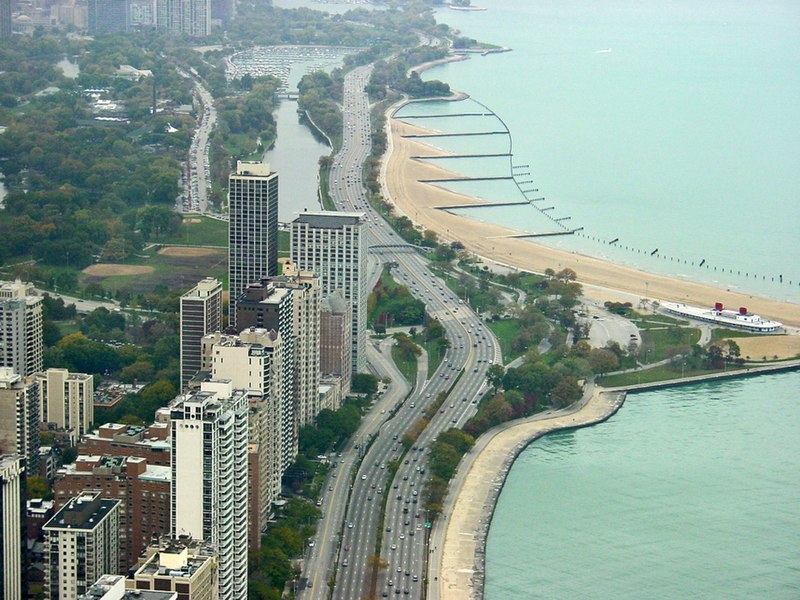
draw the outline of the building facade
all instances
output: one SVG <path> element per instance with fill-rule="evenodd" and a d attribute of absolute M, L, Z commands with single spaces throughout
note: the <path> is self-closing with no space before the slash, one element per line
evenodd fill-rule
<path fill-rule="evenodd" d="M 127 32 L 130 28 L 130 0 L 88 0 L 88 29 L 90 34 L 101 34 L 119 32 Z"/>
<path fill-rule="evenodd" d="M 230 295 L 229 318 L 231 326 L 236 326 L 236 301 L 247 285 L 260 279 L 277 274 L 278 239 L 278 173 L 270 171 L 269 163 L 238 161 L 236 171 L 230 175 L 228 192 L 229 206 L 229 291 Z"/>
<path fill-rule="evenodd" d="M 284 444 L 283 414 L 287 408 L 283 388 L 285 384 L 284 371 L 286 364 L 282 353 L 283 347 L 281 337 L 276 331 L 252 328 L 244 331 L 238 336 L 217 333 L 204 337 L 204 370 L 209 371 L 214 379 L 229 379 L 236 389 L 243 389 L 247 392 L 249 441 L 248 457 L 249 497 L 249 537 L 251 548 L 259 548 L 261 533 L 266 529 L 272 503 L 279 498 L 282 477 L 286 463 L 283 453 L 295 444 Z"/>
<path fill-rule="evenodd" d="M 294 344 L 293 353 L 293 391 L 295 410 L 295 436 L 301 426 L 313 424 L 320 409 L 318 389 L 320 380 L 319 356 L 320 338 L 320 278 L 308 271 L 298 271 L 295 264 L 289 261 L 284 263 L 282 274 L 270 279 L 277 288 L 292 290 Z"/>
<path fill-rule="evenodd" d="M 340 290 L 335 290 L 322 299 L 320 313 L 320 350 L 319 354 L 320 370 L 323 377 L 337 377 L 341 379 L 341 388 L 343 396 L 349 394 L 352 369 L 352 312 L 348 303 L 345 299 Z"/>
<path fill-rule="evenodd" d="M 180 354 L 181 376 L 181 390 L 186 390 L 189 380 L 197 374 L 201 366 L 201 341 L 204 335 L 222 330 L 222 285 L 216 278 L 206 278 L 198 283 L 194 288 L 182 296 L 180 302 Z"/>
<path fill-rule="evenodd" d="M 241 329 L 240 336 L 251 330 L 264 329 L 278 331 L 281 341 L 281 356 L 283 364 L 281 375 L 283 381 L 280 389 L 281 397 L 278 401 L 281 412 L 281 457 L 283 470 L 292 463 L 297 452 L 297 418 L 294 395 L 294 371 L 296 344 L 294 329 L 294 300 L 292 290 L 276 286 L 270 277 L 250 284 L 246 287 L 237 304 L 237 329 Z"/>
<path fill-rule="evenodd" d="M 248 542 L 248 483 L 247 476 L 248 428 L 248 406 L 246 392 L 235 389 L 230 381 L 212 381 L 203 383 L 200 391 L 179 398 L 171 407 L 172 447 L 172 482 L 171 515 L 173 537 L 188 535 L 195 539 L 214 544 L 219 555 L 218 584 L 220 600 L 238 600 L 247 596 Z"/>
<path fill-rule="evenodd" d="M 42 298 L 36 295 L 33 287 L 18 280 L 14 282 L 0 281 L 0 367 L 9 367 L 17 374 L 29 376 L 43 369 L 43 339 Z"/>
<path fill-rule="evenodd" d="M 34 374 L 38 389 L 40 420 L 46 423 L 52 423 L 62 429 L 73 429 L 77 438 L 90 431 L 94 418 L 94 395 L 93 376 L 81 373 L 71 373 L 65 369 L 49 369 L 45 372 Z"/>
<path fill-rule="evenodd" d="M 100 492 L 86 492 L 70 500 L 53 516 L 43 528 L 45 539 L 45 568 L 44 597 L 53 600 L 73 600 L 88 592 L 89 588 L 104 574 L 116 574 L 119 563 L 118 533 L 119 529 L 119 500 L 101 499 Z"/>
<path fill-rule="evenodd" d="M 95 456 L 79 455 L 75 462 L 59 469 L 54 487 L 54 495 L 57 509 L 66 504 L 71 498 L 79 496 L 85 490 L 100 490 L 103 497 L 120 500 L 120 517 L 118 542 L 120 550 L 120 563 L 118 572 L 123 572 L 135 565 L 140 555 L 152 538 L 170 535 L 170 509 L 171 471 L 168 466 L 148 465 L 146 459 L 133 457 Z"/>
<path fill-rule="evenodd" d="M 38 472 L 39 448 L 39 409 L 38 386 L 33 378 L 24 379 L 7 367 L 0 367 L 0 454 L 17 454 L 23 458 L 28 471 L 34 473 Z"/>
<path fill-rule="evenodd" d="M 366 368 L 366 338 L 367 284 L 367 248 L 366 231 L 362 213 L 320 211 L 302 213 L 291 223 L 291 258 L 300 270 L 309 271 L 320 277 L 322 295 L 328 295 L 338 288 L 351 306 L 352 312 L 352 372 L 363 372 Z"/>
<path fill-rule="evenodd" d="M 22 562 L 24 533 L 23 532 L 23 479 L 24 467 L 20 457 L 13 455 L 0 455 L 0 550 L 2 554 L 0 558 L 0 597 L 6 600 L 23 600 L 23 577 Z"/>

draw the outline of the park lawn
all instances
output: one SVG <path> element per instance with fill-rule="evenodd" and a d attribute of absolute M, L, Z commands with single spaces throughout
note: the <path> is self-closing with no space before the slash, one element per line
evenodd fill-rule
<path fill-rule="evenodd" d="M 178 232 L 148 240 L 152 242 L 165 245 L 174 244 L 196 246 L 208 246 L 228 248 L 228 222 L 199 215 L 191 215 L 184 218 L 179 228 Z"/>
<path fill-rule="evenodd" d="M 62 337 L 76 333 L 80 332 L 80 328 L 74 320 L 65 320 L 61 321 L 54 321 L 59 330 Z"/>
<path fill-rule="evenodd" d="M 641 344 L 639 348 L 639 360 L 645 363 L 657 362 L 668 358 L 674 354 L 674 348 L 691 347 L 698 343 L 701 333 L 698 328 L 690 327 L 677 327 L 673 326 L 665 329 L 649 328 L 640 330 Z"/>
<path fill-rule="evenodd" d="M 290 257 L 290 232 L 288 231 L 278 230 L 278 257 Z"/>
<path fill-rule="evenodd" d="M 507 364 L 524 353 L 524 351 L 512 351 L 512 341 L 517 337 L 519 329 L 519 319 L 504 319 L 493 321 L 487 323 L 489 327 L 500 342 L 504 364 Z"/>
<path fill-rule="evenodd" d="M 753 332 L 750 332 L 742 330 L 738 330 L 722 328 L 712 328 L 711 333 L 711 343 L 716 343 L 724 339 L 742 337 L 753 337 Z"/>
<path fill-rule="evenodd" d="M 428 363 L 427 376 L 430 378 L 443 361 L 444 353 L 439 351 L 439 347 L 436 340 L 426 341 L 421 341 L 421 335 L 413 338 L 417 344 L 422 346 L 427 353 L 428 357 Z"/>
<path fill-rule="evenodd" d="M 94 276 L 83 273 L 80 274 L 80 285 L 84 286 L 92 282 L 100 284 L 104 289 L 114 292 L 125 288 L 134 294 L 151 294 L 161 287 L 182 293 L 189 290 L 205 277 L 215 277 L 224 282 L 227 281 L 227 252 L 205 256 L 171 256 L 159 254 L 153 249 L 124 262 L 124 264 L 150 266 L 154 270 L 150 273 L 125 276 L 120 275 L 104 276 Z"/>
<path fill-rule="evenodd" d="M 681 379 L 681 365 L 663 365 L 656 367 L 640 371 L 601 377 L 597 379 L 597 384 L 606 387 L 628 386 L 643 383 L 650 383 L 674 379 Z M 690 369 L 686 368 L 683 373 L 683 377 L 698 376 L 722 372 L 724 369 Z M 730 371 L 745 368 L 737 365 L 728 365 L 726 369 Z"/>
<path fill-rule="evenodd" d="M 409 383 L 409 384 L 413 386 L 416 380 L 417 370 L 417 363 L 416 358 L 409 360 L 403 357 L 402 354 L 397 346 L 392 346 L 392 356 L 393 360 L 400 371 Z"/>

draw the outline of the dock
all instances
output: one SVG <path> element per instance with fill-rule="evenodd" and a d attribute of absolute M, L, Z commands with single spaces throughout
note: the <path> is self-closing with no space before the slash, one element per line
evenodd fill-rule
<path fill-rule="evenodd" d="M 417 180 L 422 183 L 446 183 L 457 182 L 480 181 L 495 181 L 510 180 L 513 178 L 509 176 L 487 176 L 485 177 L 460 177 L 446 178 L 424 179 Z"/>

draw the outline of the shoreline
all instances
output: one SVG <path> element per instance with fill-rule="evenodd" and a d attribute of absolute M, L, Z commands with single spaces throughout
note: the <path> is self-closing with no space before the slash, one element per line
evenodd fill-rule
<path fill-rule="evenodd" d="M 437 207 L 460 205 L 481 204 L 482 200 L 420 182 L 425 179 L 440 179 L 452 177 L 453 173 L 428 162 L 413 160 L 414 155 L 445 156 L 452 154 L 403 136 L 424 134 L 432 131 L 397 120 L 391 115 L 409 101 L 400 101 L 386 111 L 387 151 L 381 162 L 381 186 L 384 198 L 400 213 L 416 224 L 436 232 L 441 241 L 460 241 L 467 250 L 487 262 L 518 270 L 541 273 L 547 268 L 559 269 L 572 268 L 578 275 L 578 282 L 585 286 L 584 293 L 596 299 L 607 300 L 623 295 L 706 306 L 721 302 L 728 306 L 747 306 L 763 317 L 777 320 L 788 326 L 800 327 L 800 304 L 774 300 L 755 294 L 733 291 L 711 285 L 648 272 L 576 252 L 547 247 L 530 240 L 509 237 L 520 233 L 502 226 L 452 214 Z"/>
<path fill-rule="evenodd" d="M 663 388 L 800 370 L 800 359 L 735 372 L 719 373 L 666 381 L 612 388 L 605 388 L 589 383 L 578 403 L 560 410 L 549 410 L 533 416 L 499 425 L 481 435 L 459 464 L 455 478 L 450 482 L 442 513 L 450 519 L 436 519 L 429 543 L 434 548 L 429 558 L 428 583 L 428 598 L 432 600 L 475 600 L 484 598 L 486 544 L 497 501 L 505 485 L 508 473 L 518 457 L 529 445 L 549 433 L 598 425 L 615 415 L 629 395 Z"/>

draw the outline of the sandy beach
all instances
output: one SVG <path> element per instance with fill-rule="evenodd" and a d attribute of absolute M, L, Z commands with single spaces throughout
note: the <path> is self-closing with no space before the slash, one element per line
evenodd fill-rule
<path fill-rule="evenodd" d="M 422 183 L 418 180 L 450 177 L 454 174 L 434 165 L 413 159 L 414 155 L 448 155 L 414 139 L 402 137 L 408 135 L 430 133 L 430 131 L 404 123 L 387 115 L 387 133 L 389 144 L 382 170 L 383 194 L 399 212 L 418 224 L 437 233 L 443 241 L 459 240 L 470 251 L 485 259 L 518 269 L 540 273 L 549 267 L 558 270 L 569 267 L 574 270 L 587 295 L 604 300 L 631 297 L 683 302 L 700 306 L 712 306 L 717 301 L 729 306 L 746 306 L 758 314 L 794 327 L 800 326 L 800 304 L 787 303 L 633 269 L 581 254 L 550 248 L 531 241 L 506 237 L 520 233 L 498 225 L 480 222 L 451 214 L 435 207 L 480 203 L 476 199 Z"/>

